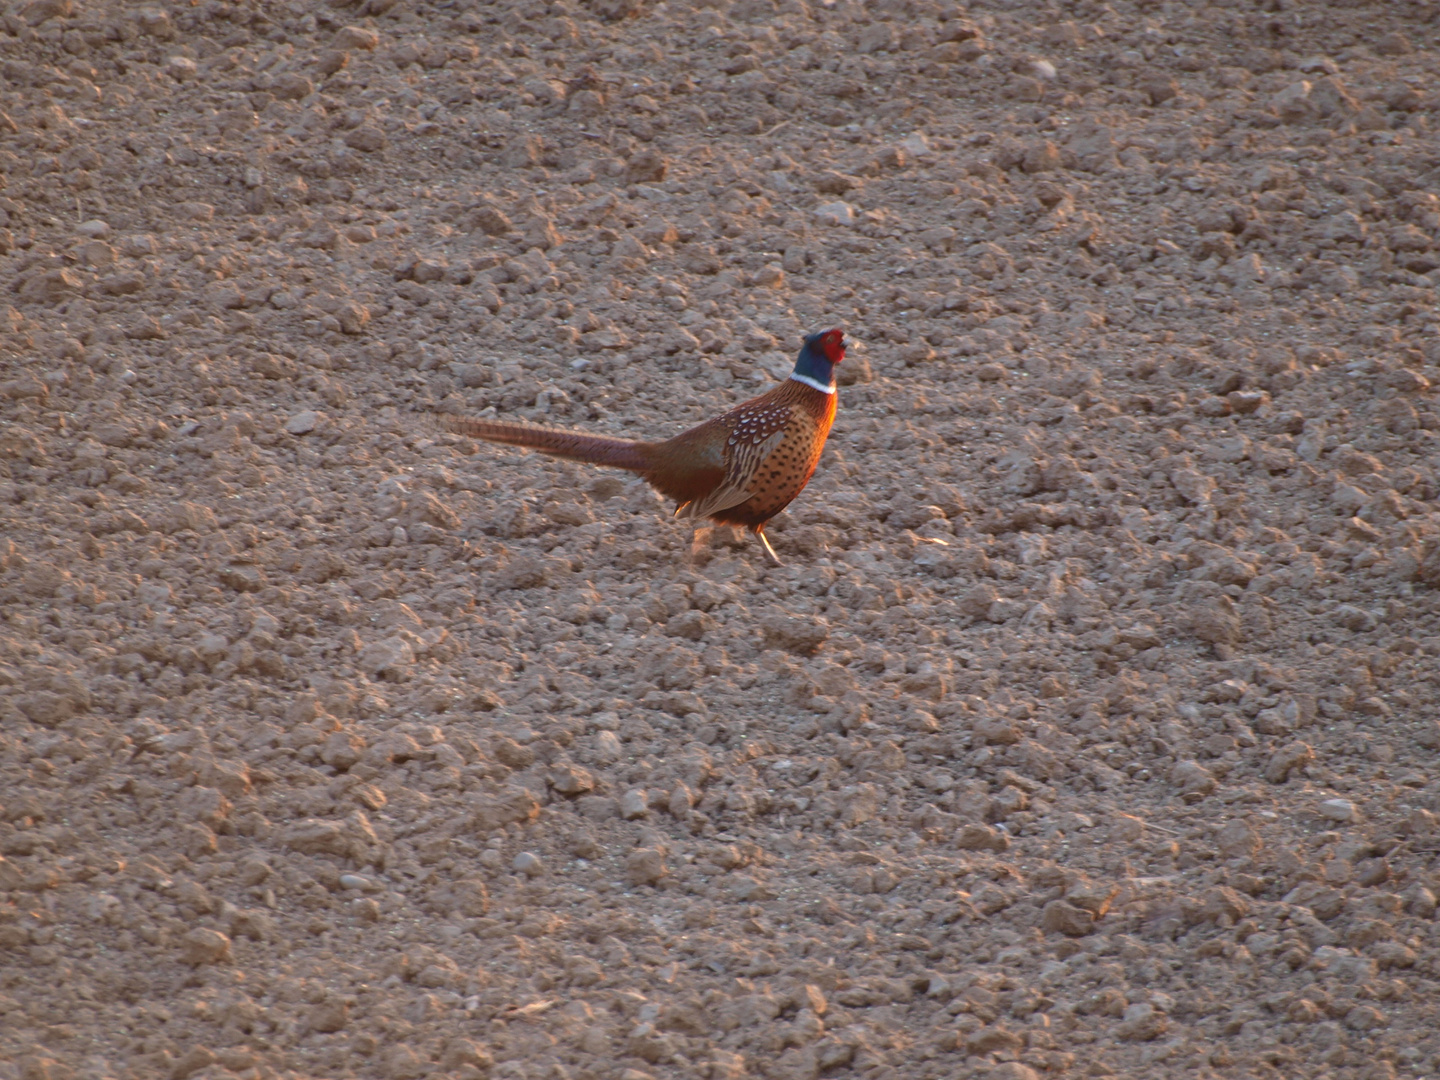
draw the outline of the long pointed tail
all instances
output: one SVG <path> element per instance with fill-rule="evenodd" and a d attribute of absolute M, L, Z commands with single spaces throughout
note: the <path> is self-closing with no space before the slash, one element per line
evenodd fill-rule
<path fill-rule="evenodd" d="M 453 433 L 497 443 L 523 447 L 573 461 L 620 468 L 642 473 L 647 471 L 651 464 L 645 452 L 646 444 L 635 441 L 588 434 L 520 422 L 469 418 L 444 415 L 438 418 L 441 426 Z"/>

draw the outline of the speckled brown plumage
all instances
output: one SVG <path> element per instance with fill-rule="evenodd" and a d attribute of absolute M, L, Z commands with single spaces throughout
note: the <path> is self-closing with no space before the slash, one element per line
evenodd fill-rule
<path fill-rule="evenodd" d="M 799 495 L 815 471 L 837 410 L 832 369 L 844 356 L 843 333 L 835 329 L 807 337 L 793 375 L 776 388 L 668 440 L 654 443 L 592 435 L 510 421 L 443 416 L 443 426 L 456 433 L 504 444 L 521 446 L 570 460 L 622 468 L 639 474 L 662 494 L 677 501 L 677 515 L 748 527 L 761 540 L 772 559 L 777 558 L 764 535 L 765 525 Z"/>

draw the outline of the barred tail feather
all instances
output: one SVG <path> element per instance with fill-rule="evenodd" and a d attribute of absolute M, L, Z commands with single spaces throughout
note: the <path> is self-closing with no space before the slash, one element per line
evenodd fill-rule
<path fill-rule="evenodd" d="M 582 433 L 520 422 L 444 416 L 439 418 L 442 426 L 452 433 L 501 444 L 519 446 L 573 461 L 643 472 L 649 469 L 651 464 L 644 452 L 644 444 L 635 441 Z"/>

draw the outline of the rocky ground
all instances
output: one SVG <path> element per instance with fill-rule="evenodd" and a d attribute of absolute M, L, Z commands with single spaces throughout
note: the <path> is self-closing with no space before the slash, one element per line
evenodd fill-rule
<path fill-rule="evenodd" d="M 1424 1077 L 1440 1070 L 1437 782 L 1440 374 L 1437 11 L 1434 3 L 845 0 L 594 0 L 130 5 L 21 0 L 0 27 L 0 1078 L 438 1077 L 599 1080 L 873 1077 Z M 783 567 L 726 529 L 693 535 L 631 478 L 440 434 L 433 412 L 495 413 L 642 437 L 667 435 L 775 384 L 806 332 L 834 325 L 853 337 L 836 429 L 814 483 L 771 528 Z"/>

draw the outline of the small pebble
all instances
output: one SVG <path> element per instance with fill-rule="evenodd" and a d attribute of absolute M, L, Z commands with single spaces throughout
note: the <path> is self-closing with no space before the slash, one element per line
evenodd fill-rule
<path fill-rule="evenodd" d="M 1046 904 L 1042 912 L 1041 925 L 1047 931 L 1073 937 L 1085 936 L 1095 929 L 1095 917 L 1091 912 L 1065 900 L 1055 900 Z"/>
<path fill-rule="evenodd" d="M 592 790 L 595 786 L 594 777 L 585 769 L 566 764 L 556 767 L 551 776 L 551 785 L 560 794 L 570 797 L 578 796 Z"/>
<path fill-rule="evenodd" d="M 313 432 L 320 422 L 323 415 L 313 410 L 305 410 L 290 417 L 285 424 L 285 430 L 290 434 L 299 436 Z"/>
<path fill-rule="evenodd" d="M 186 933 L 181 942 L 182 957 L 186 963 L 196 966 L 215 964 L 229 958 L 231 946 L 231 940 L 227 935 L 211 929 L 197 928 Z"/>
<path fill-rule="evenodd" d="M 354 26 L 346 26 L 337 30 L 331 44 L 338 49 L 358 49 L 371 52 L 379 46 L 379 34 L 369 28 Z"/>
<path fill-rule="evenodd" d="M 667 809 L 672 815 L 682 818 L 690 813 L 695 801 L 695 795 L 689 787 L 682 782 L 677 784 L 671 793 L 667 805 Z"/>
<path fill-rule="evenodd" d="M 627 820 L 633 820 L 647 816 L 649 812 L 648 800 L 646 791 L 642 789 L 632 789 L 625 792 L 621 800 L 621 816 Z"/>
<path fill-rule="evenodd" d="M 625 861 L 625 872 L 627 881 L 632 885 L 652 885 L 665 875 L 667 871 L 662 853 L 654 848 L 638 848 L 629 853 Z"/>
<path fill-rule="evenodd" d="M 195 61 L 183 56 L 171 56 L 165 61 L 164 68 L 167 74 L 178 81 L 183 82 L 196 78 L 200 72 Z"/>
<path fill-rule="evenodd" d="M 1121 1039 L 1129 1041 L 1150 1041 L 1158 1038 L 1168 1030 L 1169 1021 L 1165 1014 L 1158 1011 L 1150 1002 L 1138 1002 L 1128 1006 L 1125 1010 L 1121 1021 L 1115 1028 L 1115 1032 Z"/>
<path fill-rule="evenodd" d="M 602 730 L 593 737 L 592 750 L 595 762 L 599 764 L 610 764 L 620 760 L 624 753 L 621 741 L 614 731 L 608 730 Z M 625 625 L 623 621 L 619 629 L 623 629 Z"/>
<path fill-rule="evenodd" d="M 929 141 L 923 132 L 917 131 L 899 142 L 899 146 L 905 153 L 913 157 L 922 157 L 930 155 L 932 151 Z"/>
<path fill-rule="evenodd" d="M 543 872 L 543 863 L 539 856 L 529 851 L 522 851 L 516 855 L 512 862 L 512 867 L 516 872 L 524 874 L 529 877 L 534 877 Z"/>
<path fill-rule="evenodd" d="M 823 223 L 835 225 L 852 225 L 855 219 L 855 208 L 842 200 L 820 205 L 813 213 L 815 218 Z"/>
<path fill-rule="evenodd" d="M 1321 816 L 1329 820 L 1341 823 L 1349 823 L 1359 820 L 1359 810 L 1355 803 L 1349 800 L 1337 798 L 1323 801 L 1318 808 Z"/>

